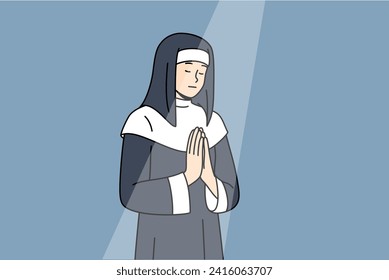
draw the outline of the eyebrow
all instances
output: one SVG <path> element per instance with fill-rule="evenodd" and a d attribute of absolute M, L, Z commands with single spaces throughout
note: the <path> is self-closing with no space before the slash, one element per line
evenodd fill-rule
<path fill-rule="evenodd" d="M 194 63 L 190 62 L 185 62 L 185 64 L 191 64 L 192 65 Z"/>

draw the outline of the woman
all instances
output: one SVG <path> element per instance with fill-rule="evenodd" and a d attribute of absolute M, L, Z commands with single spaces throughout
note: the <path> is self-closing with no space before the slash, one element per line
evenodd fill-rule
<path fill-rule="evenodd" d="M 120 198 L 124 207 L 139 213 L 135 255 L 135 259 L 223 259 L 223 253 L 218 214 L 233 209 L 239 201 L 239 186 L 227 136 L 227 131 L 220 116 L 213 111 L 214 87 L 214 61 L 212 47 L 203 39 L 195 35 L 184 33 L 176 33 L 165 38 L 158 47 L 155 56 L 152 76 L 148 92 L 141 106 L 130 114 L 122 130 L 123 143 L 122 150 L 120 184 Z"/>

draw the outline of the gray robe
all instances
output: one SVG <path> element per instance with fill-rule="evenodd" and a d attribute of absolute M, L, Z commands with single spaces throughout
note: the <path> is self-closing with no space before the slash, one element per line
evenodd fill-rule
<path fill-rule="evenodd" d="M 206 202 L 206 186 L 200 178 L 189 187 L 190 211 L 184 214 L 173 214 L 173 200 L 169 177 L 185 172 L 186 158 L 186 153 L 169 147 L 135 134 L 125 133 L 123 139 L 120 182 L 120 199 L 124 207 L 139 213 L 135 254 L 135 259 L 223 259 L 223 251 L 218 214 L 209 209 Z M 219 142 L 210 149 L 211 161 L 215 175 L 223 184 L 227 198 L 227 206 L 225 211 L 229 211 L 235 207 L 239 199 L 239 187 L 236 172 L 227 137 L 225 135 Z"/>

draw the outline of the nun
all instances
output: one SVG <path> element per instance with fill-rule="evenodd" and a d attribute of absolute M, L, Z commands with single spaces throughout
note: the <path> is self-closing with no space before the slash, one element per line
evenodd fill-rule
<path fill-rule="evenodd" d="M 123 206 L 138 213 L 135 259 L 223 259 L 223 249 L 220 229 L 219 214 L 233 209 L 239 201 L 239 187 L 236 171 L 227 136 L 227 130 L 221 117 L 213 111 L 214 99 L 214 56 L 210 44 L 201 37 L 186 33 L 176 33 L 167 37 L 159 44 L 155 55 L 151 80 L 147 94 L 141 106 L 131 113 L 124 124 L 121 134 L 123 138 L 120 175 L 120 199 Z"/>

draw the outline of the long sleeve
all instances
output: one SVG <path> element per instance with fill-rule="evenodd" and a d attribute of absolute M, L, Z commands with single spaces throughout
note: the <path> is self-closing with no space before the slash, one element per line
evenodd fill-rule
<path fill-rule="evenodd" d="M 185 214 L 190 212 L 190 203 L 188 186 L 185 177 L 182 173 L 173 176 L 154 179 L 150 179 L 151 166 L 151 153 L 154 142 L 143 137 L 132 134 L 124 134 L 121 159 L 120 182 L 120 199 L 123 206 L 133 211 L 142 213 L 167 215 L 178 214 Z"/>
<path fill-rule="evenodd" d="M 208 208 L 212 211 L 216 213 L 220 213 L 232 210 L 237 204 L 239 200 L 239 185 L 235 167 L 227 136 L 225 136 L 215 147 L 215 153 L 214 172 L 216 177 L 218 190 L 218 198 L 215 197 L 207 187 L 206 190 L 206 200 Z"/>

